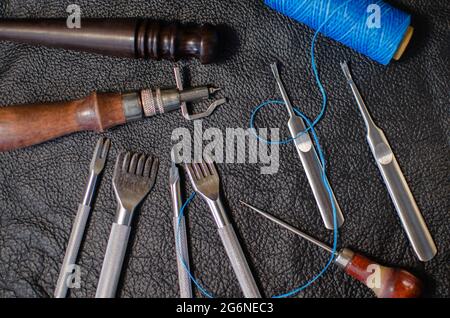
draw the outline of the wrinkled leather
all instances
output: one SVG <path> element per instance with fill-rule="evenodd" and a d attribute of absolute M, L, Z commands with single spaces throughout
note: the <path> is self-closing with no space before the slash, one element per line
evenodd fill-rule
<path fill-rule="evenodd" d="M 329 96 L 329 109 L 317 130 L 327 158 L 329 178 L 347 221 L 339 233 L 339 244 L 364 253 L 384 264 L 404 267 L 424 280 L 426 297 L 450 297 L 449 157 L 450 3 L 446 0 L 390 1 L 413 13 L 416 33 L 403 59 L 384 67 L 329 39 L 319 39 L 317 56 L 321 77 Z M 225 57 L 218 63 L 206 66 L 194 61 L 180 63 L 190 75 L 190 85 L 213 84 L 223 88 L 222 95 L 230 100 L 203 123 L 204 128 L 248 127 L 251 109 L 266 98 L 280 98 L 268 65 L 277 59 L 282 66 L 281 72 L 292 99 L 311 118 L 320 110 L 321 98 L 312 77 L 309 53 L 312 30 L 270 10 L 257 0 L 213 0 L 97 1 L 79 0 L 84 17 L 128 17 L 141 16 L 198 23 L 206 22 L 223 26 L 226 34 Z M 74 217 L 86 181 L 91 154 L 99 134 L 83 132 L 24 149 L 0 154 L 0 297 L 50 297 L 53 293 Z M 178 127 L 193 129 L 192 123 L 183 120 L 179 113 L 172 113 L 112 129 L 103 135 L 112 139 L 113 145 L 78 260 L 82 270 L 82 287 L 72 292 L 71 297 L 93 297 L 116 207 L 111 181 L 115 158 L 121 149 L 153 153 L 161 159 L 161 166 L 156 186 L 137 213 L 119 293 L 120 297 L 178 297 L 178 291 L 171 207 L 168 185 L 169 154 L 172 130 Z M 263 292 L 267 296 L 286 292 L 311 279 L 326 263 L 328 256 L 316 247 L 261 218 L 239 204 L 240 199 L 256 205 L 327 242 L 332 242 L 332 234 L 324 229 L 304 173 L 292 145 L 282 147 L 280 169 L 276 175 L 261 175 L 259 164 L 220 164 L 224 198 Z M 0 105 L 69 100 L 85 96 L 92 91 L 127 91 L 150 87 L 174 85 L 172 63 L 122 59 L 2 42 L 0 46 Z M 365 127 L 338 64 L 342 59 L 350 62 L 357 82 L 374 117 L 389 139 L 438 247 L 439 253 L 431 262 L 422 263 L 416 258 L 408 242 L 365 140 Z M 188 209 L 188 222 L 193 271 L 203 286 L 216 296 L 238 297 L 242 295 L 206 205 L 197 197 Z M 333 266 L 325 275 L 296 297 L 373 297 L 369 290 Z M 28 0 L 1 0 L 0 17 L 67 17 L 66 6 L 74 1 Z M 286 112 L 279 108 L 258 117 L 257 126 L 285 126 Z M 183 194 L 186 198 L 193 189 L 188 184 Z"/>

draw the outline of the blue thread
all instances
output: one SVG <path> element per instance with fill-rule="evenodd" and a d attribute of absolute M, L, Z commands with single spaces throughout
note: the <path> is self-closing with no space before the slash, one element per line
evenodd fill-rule
<path fill-rule="evenodd" d="M 397 50 L 411 22 L 411 16 L 403 11 L 395 8 L 381 0 L 265 0 L 266 5 L 281 13 L 286 15 L 306 25 L 315 30 L 320 30 L 322 34 L 346 45 L 376 61 L 384 65 L 389 64 Z M 381 16 L 381 24 L 379 28 L 375 26 L 369 28 L 367 23 L 375 12 L 371 8 L 379 8 Z M 345 7 L 341 14 L 334 15 L 335 11 Z"/>

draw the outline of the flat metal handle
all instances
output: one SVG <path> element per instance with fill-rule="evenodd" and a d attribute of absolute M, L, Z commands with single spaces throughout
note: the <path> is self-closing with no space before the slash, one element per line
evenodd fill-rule
<path fill-rule="evenodd" d="M 436 255 L 437 251 L 436 246 L 419 209 L 393 152 L 383 132 L 377 128 L 373 128 L 369 134 L 368 141 L 391 198 L 394 204 L 403 227 L 412 246 L 420 261 L 429 261 Z"/>
<path fill-rule="evenodd" d="M 115 298 L 116 292 L 127 247 L 131 228 L 130 226 L 114 223 L 113 223 L 110 235 L 104 260 L 96 293 L 96 298 Z"/>
<path fill-rule="evenodd" d="M 65 298 L 69 287 L 69 281 L 73 274 L 73 267 L 76 262 L 76 260 L 84 233 L 87 222 L 90 212 L 90 206 L 82 204 L 79 204 L 78 209 L 71 232 L 68 244 L 61 269 L 58 279 L 54 294 L 54 298 Z"/>
<path fill-rule="evenodd" d="M 189 263 L 189 258 L 186 227 L 184 215 L 178 224 L 178 218 L 176 217 L 173 218 L 174 230 L 175 236 L 177 261 L 178 273 L 180 292 L 180 298 L 191 298 L 193 297 L 191 280 L 180 258 L 179 253 L 180 253 L 186 267 L 189 271 L 190 266 Z M 178 236 L 178 232 L 180 233 Z"/>
<path fill-rule="evenodd" d="M 330 230 L 334 228 L 332 203 L 330 199 L 330 196 L 322 179 L 322 166 L 313 143 L 309 134 L 305 133 L 295 139 L 295 143 L 297 151 L 302 163 L 315 199 L 318 206 L 323 221 L 326 228 Z M 288 124 L 292 136 L 297 136 L 306 128 L 301 118 L 297 116 L 291 118 Z M 332 190 L 332 197 L 336 210 L 337 224 L 339 228 L 344 222 L 344 216 Z M 325 180 L 328 184 L 328 179 Z"/>

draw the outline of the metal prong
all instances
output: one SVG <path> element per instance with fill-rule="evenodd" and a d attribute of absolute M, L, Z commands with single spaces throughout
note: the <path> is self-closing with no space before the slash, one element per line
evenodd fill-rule
<path fill-rule="evenodd" d="M 274 76 L 277 81 L 281 80 L 279 73 L 278 67 L 276 62 L 275 62 L 270 65 L 271 67 L 272 72 Z"/>
<path fill-rule="evenodd" d="M 183 91 L 183 84 L 179 67 L 174 67 L 174 72 L 176 84 L 177 88 L 180 92 Z"/>
<path fill-rule="evenodd" d="M 285 88 L 280 76 L 279 71 L 277 66 L 277 62 L 271 64 L 271 66 L 272 72 L 276 81 L 281 94 L 284 102 L 285 102 L 287 110 L 288 110 L 290 117 L 295 117 L 296 115 L 293 109 L 293 107 Z"/>
<path fill-rule="evenodd" d="M 105 138 L 101 137 L 97 142 L 92 159 L 90 165 L 90 170 L 94 172 L 95 174 L 99 174 L 103 169 L 106 161 L 107 156 L 110 146 L 110 140 Z"/>
<path fill-rule="evenodd" d="M 216 93 L 217 92 L 222 90 L 221 88 L 211 87 L 209 89 L 209 94 L 212 95 Z"/>
<path fill-rule="evenodd" d="M 352 76 L 349 69 L 348 65 L 346 61 L 344 61 L 340 63 L 342 69 L 345 76 L 348 81 L 353 81 Z"/>

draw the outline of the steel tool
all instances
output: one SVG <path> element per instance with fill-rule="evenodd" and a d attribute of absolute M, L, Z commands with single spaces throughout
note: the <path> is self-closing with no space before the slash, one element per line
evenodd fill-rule
<path fill-rule="evenodd" d="M 90 171 L 87 184 L 84 193 L 82 203 L 78 205 L 78 209 L 72 229 L 61 269 L 54 294 L 55 298 L 65 298 L 70 285 L 68 281 L 72 279 L 78 253 L 85 230 L 85 229 L 90 212 L 99 178 L 104 168 L 110 146 L 110 140 L 105 138 L 100 138 L 97 143 L 90 166 Z"/>
<path fill-rule="evenodd" d="M 301 133 L 307 130 L 305 124 L 301 117 L 296 115 L 291 102 L 279 74 L 277 63 L 272 63 L 271 68 L 274 76 L 290 117 L 288 125 L 292 138 L 295 138 L 295 145 L 303 166 L 320 212 L 322 218 L 326 228 L 329 229 L 334 229 L 332 203 L 328 192 L 323 180 L 322 173 L 323 169 L 310 136 L 308 133 Z M 333 193 L 332 198 L 336 210 L 337 222 L 338 228 L 343 224 L 344 218 L 339 205 Z"/>
<path fill-rule="evenodd" d="M 113 223 L 97 288 L 96 294 L 96 298 L 111 298 L 115 297 L 116 291 L 127 246 L 131 229 L 131 224 L 135 209 L 142 201 L 152 188 L 155 182 L 159 164 L 157 159 L 153 157 L 137 153 L 133 154 L 129 153 L 122 153 L 118 156 L 113 177 L 113 187 L 118 202 L 118 206 L 114 223 Z"/>
<path fill-rule="evenodd" d="M 361 95 L 353 79 L 346 62 L 342 62 L 341 67 L 356 99 L 358 106 L 366 125 L 367 131 L 367 140 L 378 167 L 381 173 L 404 229 L 411 244 L 416 254 L 421 261 L 429 261 L 436 255 L 437 249 L 435 244 L 412 194 L 394 154 L 384 133 L 373 121 Z"/>
<path fill-rule="evenodd" d="M 227 254 L 245 297 L 248 298 L 260 298 L 261 296 L 254 278 L 242 249 L 233 227 L 229 220 L 220 198 L 220 182 L 218 173 L 213 162 L 209 160 L 198 163 L 186 164 L 187 171 L 192 184 L 196 192 L 200 194 L 202 198 L 206 201 L 212 213 L 217 226 L 220 237 Z"/>
<path fill-rule="evenodd" d="M 188 120 L 200 119 L 209 116 L 219 106 L 226 102 L 225 98 L 218 99 L 211 104 L 205 112 L 196 114 L 190 114 L 186 103 L 202 101 L 212 97 L 220 89 L 207 86 L 183 89 L 179 67 L 175 67 L 174 71 L 177 88 L 167 89 L 146 89 L 139 92 L 125 93 L 94 93 L 83 99 L 69 102 L 0 107 L 0 151 L 7 151 L 37 144 L 69 134 L 76 132 L 88 130 L 97 131 L 104 131 L 115 126 L 180 109 L 184 118 Z"/>
<path fill-rule="evenodd" d="M 191 281 L 187 271 L 189 268 L 189 255 L 185 217 L 183 216 L 179 217 L 182 204 L 180 185 L 180 179 L 179 170 L 176 164 L 175 152 L 172 150 L 171 154 L 172 164 L 169 175 L 170 188 L 173 211 L 173 222 L 176 247 L 176 255 L 177 262 L 180 293 L 180 298 L 191 298 L 193 297 Z"/>
<path fill-rule="evenodd" d="M 420 280 L 412 274 L 402 269 L 382 266 L 360 254 L 354 252 L 347 248 L 344 248 L 338 252 L 334 252 L 335 257 L 335 263 L 346 273 L 364 284 L 373 291 L 378 298 L 414 298 L 419 297 L 422 289 L 422 284 Z M 239 201 L 244 205 L 250 208 L 270 220 L 296 234 L 332 254 L 334 250 L 329 246 L 275 217 L 247 203 Z"/>

